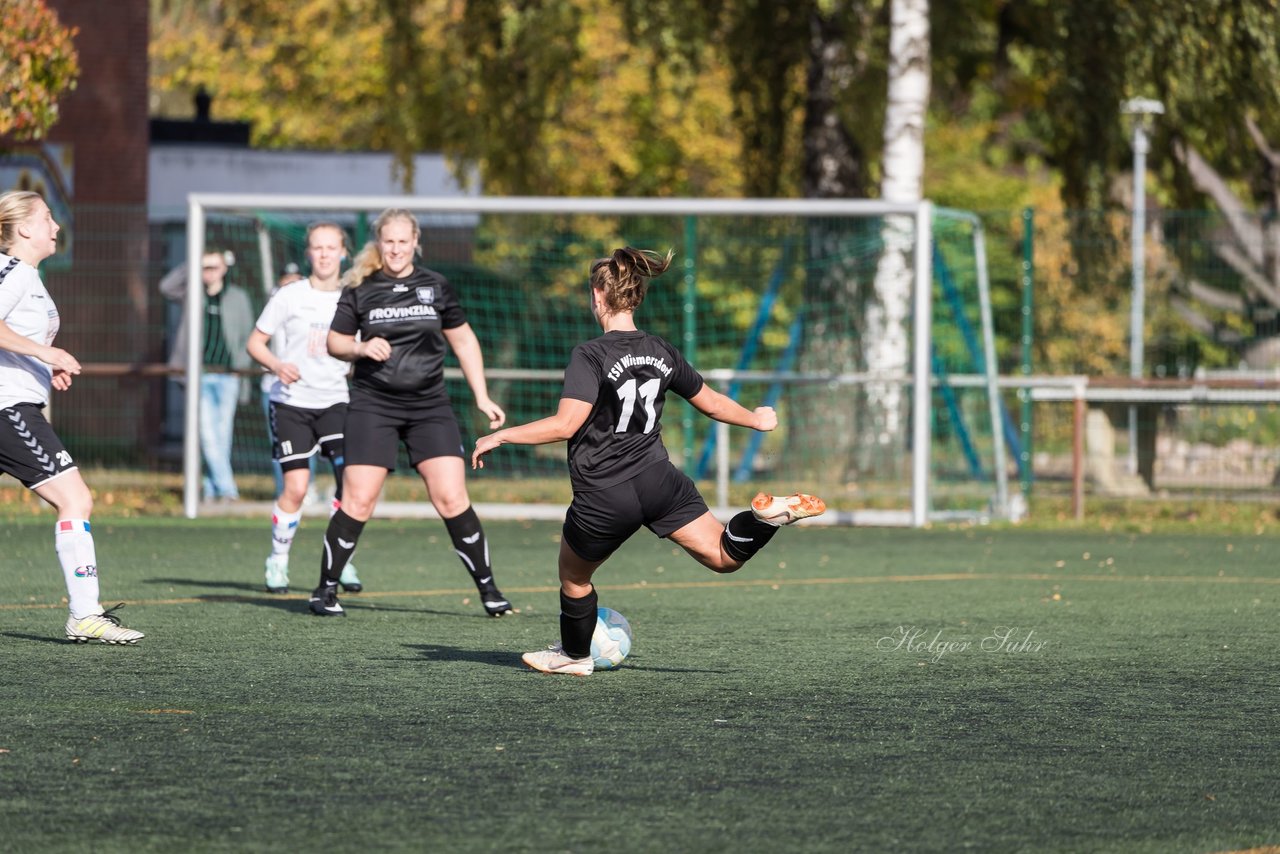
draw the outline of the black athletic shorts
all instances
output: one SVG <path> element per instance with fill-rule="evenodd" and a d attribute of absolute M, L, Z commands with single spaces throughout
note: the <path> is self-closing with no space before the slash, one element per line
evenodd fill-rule
<path fill-rule="evenodd" d="M 343 466 L 344 448 L 344 424 L 348 405 L 340 402 L 325 409 L 309 409 L 296 407 L 272 401 L 270 405 L 270 424 L 273 441 L 273 457 L 284 471 L 309 467 L 312 456 L 321 453 L 336 466 Z"/>
<path fill-rule="evenodd" d="M 708 512 L 708 507 L 691 479 L 666 460 L 648 468 L 630 480 L 601 490 L 575 493 L 563 526 L 563 539 L 581 559 L 594 562 L 606 559 L 643 525 L 660 537 L 665 538 Z"/>
<path fill-rule="evenodd" d="M 449 456 L 465 458 L 459 427 L 452 407 L 445 405 L 407 411 L 373 410 L 356 406 L 354 401 L 348 408 L 345 426 L 345 465 L 377 465 L 395 471 L 400 443 L 406 447 L 410 464 L 415 467 L 424 460 Z"/>
<path fill-rule="evenodd" d="M 28 488 L 33 489 L 58 476 L 77 467 L 44 415 L 41 406 L 30 403 L 23 403 L 0 410 L 0 471 L 16 478 Z"/>

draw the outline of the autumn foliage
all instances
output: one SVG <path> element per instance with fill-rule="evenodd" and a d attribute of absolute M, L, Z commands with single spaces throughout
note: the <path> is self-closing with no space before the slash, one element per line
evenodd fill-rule
<path fill-rule="evenodd" d="M 78 28 L 62 26 L 55 13 L 40 0 L 0 0 L 0 135 L 11 135 L 19 139 L 41 139 L 59 118 L 58 101 L 63 94 L 74 89 L 80 73 L 78 58 L 73 41 Z"/>

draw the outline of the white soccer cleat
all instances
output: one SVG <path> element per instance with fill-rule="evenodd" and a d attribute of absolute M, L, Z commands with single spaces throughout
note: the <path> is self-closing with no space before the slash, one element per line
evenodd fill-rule
<path fill-rule="evenodd" d="M 279 594 L 283 594 L 288 592 L 289 579 L 288 574 L 288 554 L 273 554 L 266 559 L 265 566 L 265 587 L 268 592 Z"/>
<path fill-rule="evenodd" d="M 548 648 L 535 652 L 525 653 L 522 657 L 523 662 L 529 667 L 540 672 L 551 674 L 563 674 L 577 676 L 590 676 L 594 669 L 594 663 L 590 655 L 579 659 L 572 658 L 566 655 L 560 643 L 556 643 Z"/>
<path fill-rule="evenodd" d="M 800 519 L 818 516 L 826 510 L 825 502 L 817 496 L 801 493 L 776 497 L 760 492 L 751 502 L 752 512 L 756 519 L 772 526 L 784 526 L 792 524 Z"/>
<path fill-rule="evenodd" d="M 121 604 L 105 611 L 101 614 L 88 616 L 80 619 L 69 617 L 65 627 L 66 638 L 76 643 L 86 643 L 95 639 L 103 643 L 112 644 L 134 644 L 145 636 L 142 632 L 123 627 L 119 619 L 113 612 L 123 606 Z"/>

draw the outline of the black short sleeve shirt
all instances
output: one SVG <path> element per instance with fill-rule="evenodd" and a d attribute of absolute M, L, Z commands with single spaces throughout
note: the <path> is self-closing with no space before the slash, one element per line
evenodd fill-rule
<path fill-rule="evenodd" d="M 670 459 L 661 439 L 661 416 L 666 392 L 670 390 L 688 400 L 700 391 L 704 381 L 674 346 L 662 338 L 640 331 L 612 332 L 576 346 L 566 369 L 562 398 L 581 400 L 594 405 L 590 416 L 568 444 L 568 458 L 572 487 L 578 492 L 602 489 L 630 479 L 652 465 Z"/>
<path fill-rule="evenodd" d="M 345 288 L 339 300 L 331 326 L 332 331 L 347 335 L 359 335 L 362 341 L 382 337 L 391 345 L 391 356 L 385 363 L 362 358 L 355 360 L 351 383 L 353 392 L 376 398 L 393 406 L 414 407 L 448 402 L 443 379 L 443 363 L 447 344 L 442 331 L 464 325 L 468 321 L 454 291 L 443 275 L 424 268 L 415 268 L 409 276 L 401 279 L 388 278 L 382 271 L 375 272 L 356 287 Z"/>

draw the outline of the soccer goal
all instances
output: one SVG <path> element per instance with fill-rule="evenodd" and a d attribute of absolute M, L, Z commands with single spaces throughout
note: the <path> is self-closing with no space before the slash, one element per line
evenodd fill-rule
<path fill-rule="evenodd" d="M 679 400 L 670 402 L 664 414 L 664 441 L 675 462 L 698 481 L 717 511 L 740 505 L 756 491 L 814 491 L 828 498 L 830 523 L 920 526 L 941 519 L 1006 515 L 1008 501 L 990 305 L 978 218 L 920 204 L 892 204 L 868 200 L 722 200 L 593 198 L 447 198 L 200 194 L 190 196 L 185 236 L 191 292 L 200 292 L 198 261 L 207 245 L 234 250 L 244 270 L 261 270 L 263 292 L 286 262 L 304 265 L 305 224 L 322 219 L 342 224 L 357 249 L 369 238 L 370 220 L 387 207 L 412 210 L 422 223 L 423 263 L 445 274 L 456 287 L 483 348 L 491 394 L 516 424 L 554 412 L 564 366 L 574 345 L 599 333 L 586 306 L 589 263 L 622 244 L 677 253 L 673 270 L 654 282 L 637 319 L 643 327 L 672 341 L 714 386 L 749 407 L 772 404 L 779 412 L 780 429 L 765 435 L 716 425 Z M 514 516 L 568 504 L 564 445 L 539 447 L 507 446 L 471 483 L 477 503 L 502 503 Z M 190 518 L 199 514 L 198 394 L 187 394 L 184 406 L 184 510 Z M 446 375 L 466 441 L 486 431 L 455 366 Z M 196 333 L 187 357 L 188 389 L 197 389 L 201 360 Z M 270 456 L 265 436 L 237 444 L 236 455 Z M 198 301 L 191 301 L 187 323 L 198 331 L 203 318 Z"/>

